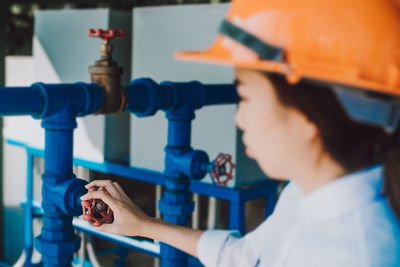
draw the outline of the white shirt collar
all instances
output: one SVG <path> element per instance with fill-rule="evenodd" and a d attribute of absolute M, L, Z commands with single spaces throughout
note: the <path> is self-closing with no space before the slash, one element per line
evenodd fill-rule
<path fill-rule="evenodd" d="M 300 220 L 305 222 L 308 221 L 319 221 L 333 218 L 343 214 L 349 211 L 357 208 L 364 203 L 378 197 L 382 197 L 381 189 L 383 182 L 383 165 L 375 165 L 375 166 L 343 176 L 327 184 L 305 196 L 301 197 L 299 205 L 298 214 Z"/>

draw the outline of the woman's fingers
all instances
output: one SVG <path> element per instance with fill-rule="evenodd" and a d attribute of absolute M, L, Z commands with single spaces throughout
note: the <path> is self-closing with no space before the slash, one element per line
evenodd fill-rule
<path fill-rule="evenodd" d="M 79 198 L 84 201 L 86 200 L 95 199 L 100 199 L 105 203 L 113 210 L 114 210 L 115 203 L 115 199 L 103 190 L 98 190 L 100 191 L 95 191 L 89 192 Z"/>
<path fill-rule="evenodd" d="M 119 199 L 121 194 L 120 195 L 119 191 L 111 180 L 95 180 L 85 186 L 85 188 L 89 189 L 89 188 L 94 186 L 98 187 L 105 188 L 108 192 L 112 196 L 118 199 Z"/>
<path fill-rule="evenodd" d="M 119 184 L 118 182 L 113 182 L 114 185 L 119 192 L 121 194 L 125 196 L 126 197 L 128 197 L 122 188 Z"/>

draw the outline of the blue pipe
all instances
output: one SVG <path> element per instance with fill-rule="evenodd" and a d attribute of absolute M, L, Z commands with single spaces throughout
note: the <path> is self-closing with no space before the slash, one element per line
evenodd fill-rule
<path fill-rule="evenodd" d="M 233 104 L 237 103 L 239 99 L 235 86 L 231 84 L 221 84 L 217 85 L 211 84 L 207 85 L 196 81 L 177 83 L 167 81 L 159 84 L 148 78 L 140 78 L 134 80 L 126 87 L 128 98 L 128 104 L 126 110 L 133 113 L 138 117 L 152 116 L 159 110 L 168 111 L 172 111 L 180 108 L 184 105 L 188 105 L 194 110 L 198 109 L 206 105 Z"/>
<path fill-rule="evenodd" d="M 168 222 L 181 225 L 186 225 L 194 208 L 194 204 L 190 197 L 189 186 L 190 182 L 188 177 L 180 173 L 176 166 L 169 163 L 172 161 L 179 161 L 180 156 L 191 150 L 190 143 L 191 125 L 191 120 L 194 116 L 193 110 L 187 114 L 183 113 L 181 119 L 177 116 L 168 113 L 169 120 L 168 129 L 168 143 L 166 148 L 165 169 L 164 173 L 167 177 L 165 184 L 166 190 L 163 197 L 159 202 L 159 210 L 163 215 L 163 219 Z M 187 255 L 169 245 L 161 243 L 161 263 L 163 267 L 171 266 L 182 267 L 187 266 Z"/>
<path fill-rule="evenodd" d="M 103 96 L 102 89 L 96 85 L 80 83 L 72 84 L 47 84 L 37 83 L 29 87 L 0 87 L 0 116 L 13 115 L 30 115 L 38 119 L 43 119 L 42 126 L 45 130 L 45 172 L 42 177 L 43 181 L 42 193 L 43 197 L 43 225 L 41 235 L 36 238 L 36 247 L 41 254 L 44 266 L 71 266 L 72 254 L 79 249 L 80 243 L 79 237 L 75 235 L 72 225 L 72 216 L 82 214 L 79 197 L 85 193 L 84 185 L 87 183 L 83 180 L 76 179 L 72 172 L 73 156 L 73 131 L 76 126 L 76 116 L 83 116 L 97 112 L 103 104 Z M 28 245 L 26 252 L 29 260 L 31 255 L 32 243 L 29 238 L 32 228 L 25 228 L 26 236 L 26 241 Z M 31 195 L 29 197 L 25 217 L 32 218 Z"/>
<path fill-rule="evenodd" d="M 46 123 L 56 123 L 56 128 L 64 127 L 69 130 L 72 126 L 76 127 L 76 122 L 69 117 L 78 117 L 96 113 L 103 104 L 104 100 L 103 97 L 102 88 L 95 84 L 87 84 L 79 82 L 74 84 L 50 84 L 36 83 L 31 86 L 33 91 L 40 90 L 44 101 L 39 114 L 35 115 L 34 118 L 39 119 L 44 119 L 52 117 L 54 118 Z"/>
<path fill-rule="evenodd" d="M 25 87 L 0 87 L 0 113 L 2 116 L 7 115 L 34 115 L 39 114 L 44 104 L 44 99 L 42 94 L 39 88 Z"/>
<path fill-rule="evenodd" d="M 205 99 L 204 105 L 213 105 L 228 104 L 237 103 L 239 98 L 237 92 L 236 87 L 231 84 L 217 84 L 215 85 L 212 84 L 208 85 L 202 85 L 204 89 Z"/>
<path fill-rule="evenodd" d="M 217 187 L 211 184 L 195 181 L 191 181 L 190 188 L 189 188 L 191 192 L 224 200 L 231 202 L 240 200 L 239 198 L 247 202 L 259 198 L 271 195 L 272 196 L 276 195 L 277 182 L 270 180 L 266 180 L 265 182 L 261 182 L 250 187 L 242 188 L 238 189 L 226 187 Z M 74 165 L 95 171 L 123 177 L 134 180 L 157 185 L 165 185 L 166 176 L 162 173 L 150 170 L 108 162 L 100 163 L 92 162 L 85 160 L 74 158 Z M 8 139 L 6 144 L 25 148 L 28 152 L 37 157 L 44 157 L 44 150 L 29 147 L 20 142 Z"/>
<path fill-rule="evenodd" d="M 102 105 L 103 101 L 102 89 L 94 84 L 74 83 L 76 84 L 48 84 L 36 83 L 29 87 L 0 87 L 0 116 L 27 115 L 31 115 L 37 118 L 45 118 L 56 114 L 60 112 L 67 106 L 71 106 L 71 111 L 76 113 L 75 116 L 82 116 L 97 112 L 97 104 Z"/>
<path fill-rule="evenodd" d="M 231 205 L 235 203 L 233 208 L 243 208 L 243 211 L 237 211 L 237 214 L 244 213 L 244 205 L 239 204 L 263 197 L 267 197 L 267 205 L 265 211 L 266 218 L 272 213 L 274 207 L 277 185 L 276 181 L 266 180 L 265 182 L 253 186 L 240 189 L 221 187 L 217 187 L 210 184 L 193 181 L 192 180 L 188 191 L 203 195 L 214 197 L 228 201 Z M 74 165 L 88 169 L 149 183 L 163 185 L 169 181 L 165 179 L 165 175 L 151 171 L 112 163 L 97 163 L 74 158 Z M 115 235 L 97 231 L 86 222 L 84 222 L 80 219 L 73 219 L 74 228 L 87 233 L 138 251 L 154 257 L 160 257 L 159 246 L 155 244 Z M 22 143 L 10 140 L 6 140 L 8 144 L 25 148 L 28 156 L 44 157 L 44 151 L 39 149 L 29 147 Z M 233 229 L 237 229 L 244 234 L 244 218 L 230 216 L 229 220 L 229 224 Z M 42 217 L 43 211 L 38 204 L 32 203 L 33 216 Z M 33 165 L 28 161 L 28 171 L 27 178 L 28 184 L 32 184 L 33 180 L 32 171 Z M 28 239 L 25 235 L 26 248 L 30 245 L 29 240 L 33 240 L 32 236 Z M 32 225 L 32 220 L 25 220 L 25 227 Z M 20 203 L 25 210 L 27 203 Z M 189 266 L 198 265 L 190 263 L 191 257 L 189 260 Z M 27 194 L 27 200 L 31 199 Z M 24 266 L 30 266 L 26 262 Z"/>
<path fill-rule="evenodd" d="M 42 177 L 43 181 L 43 225 L 41 234 L 36 239 L 36 247 L 41 254 L 44 266 L 70 266 L 73 253 L 79 249 L 80 243 L 79 237 L 75 236 L 72 224 L 72 216 L 81 214 L 81 210 L 79 197 L 86 192 L 84 186 L 86 182 L 76 178 L 72 172 L 73 154 L 73 131 L 76 127 L 76 116 L 83 116 L 97 112 L 101 107 L 103 103 L 102 89 L 96 85 L 83 83 L 48 85 L 37 83 L 30 87 L 6 88 L 0 88 L 0 116 L 9 115 L 31 115 L 35 118 L 42 119 L 42 126 L 45 130 L 45 172 Z M 149 79 L 137 79 L 127 86 L 129 100 L 127 110 L 133 112 L 138 116 L 151 116 L 159 110 L 166 110 L 169 123 L 168 138 L 165 161 L 166 167 L 164 174 L 167 178 L 165 182 L 166 192 L 160 202 L 160 210 L 164 215 L 166 221 L 182 225 L 186 224 L 193 209 L 193 203 L 190 199 L 189 186 L 189 179 L 201 179 L 205 175 L 209 161 L 206 152 L 194 150 L 190 147 L 191 122 L 194 118 L 194 111 L 205 105 L 236 103 L 238 99 L 235 87 L 231 85 L 203 85 L 198 82 L 180 83 L 164 82 L 159 85 Z M 162 243 L 161 250 L 162 266 L 187 266 L 187 255 Z"/>
<path fill-rule="evenodd" d="M 79 197 L 88 191 L 83 186 L 88 182 L 76 178 L 73 172 L 73 130 L 77 127 L 76 116 L 82 116 L 96 112 L 101 108 L 103 101 L 101 88 L 95 85 L 88 85 L 80 83 L 71 85 L 54 85 L 34 84 L 33 88 L 39 88 L 43 94 L 45 102 L 41 112 L 37 117 L 43 118 L 42 126 L 45 130 L 45 171 L 42 176 L 43 184 L 42 189 L 43 225 L 41 233 L 36 239 L 36 247 L 41 254 L 44 266 L 70 266 L 73 256 L 80 246 L 80 238 L 75 235 L 71 217 L 82 214 Z"/>
<path fill-rule="evenodd" d="M 26 267 L 32 266 L 31 261 L 33 250 L 33 192 L 33 164 L 34 158 L 31 153 L 27 153 L 27 176 L 26 197 L 27 197 L 26 201 L 26 205 L 24 209 L 24 233 L 25 255 L 26 255 L 25 262 Z"/>
<path fill-rule="evenodd" d="M 195 117 L 194 111 L 206 105 L 227 104 L 237 103 L 238 99 L 236 88 L 232 85 L 204 85 L 196 81 L 185 83 L 164 82 L 159 85 L 150 79 L 136 79 L 126 87 L 129 101 L 126 109 L 139 117 L 152 116 L 159 110 L 165 110 L 168 121 L 168 142 L 166 147 L 165 166 L 164 176 L 166 176 L 165 185 L 166 190 L 163 197 L 159 202 L 159 209 L 165 221 L 181 225 L 186 225 L 194 208 L 194 204 L 191 200 L 189 189 L 190 179 L 201 179 L 205 176 L 209 162 L 206 152 L 191 149 L 191 122 Z M 187 255 L 180 251 L 162 242 L 161 247 L 161 263 L 163 267 L 187 267 Z"/>

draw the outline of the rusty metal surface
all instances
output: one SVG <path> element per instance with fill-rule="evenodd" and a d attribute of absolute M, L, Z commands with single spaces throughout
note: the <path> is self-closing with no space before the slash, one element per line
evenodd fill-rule
<path fill-rule="evenodd" d="M 104 98 L 104 103 L 98 114 L 106 114 L 119 113 L 125 110 L 127 100 L 125 87 L 121 86 L 121 76 L 124 70 L 112 59 L 112 55 L 113 47 L 108 41 L 100 45 L 101 59 L 96 61 L 95 65 L 89 67 L 89 72 L 91 76 L 91 82 L 96 84 L 100 86 L 103 90 Z"/>

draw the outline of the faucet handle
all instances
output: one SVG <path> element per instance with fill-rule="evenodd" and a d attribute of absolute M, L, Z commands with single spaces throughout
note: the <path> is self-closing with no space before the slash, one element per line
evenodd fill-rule
<path fill-rule="evenodd" d="M 214 184 L 218 186 L 222 186 L 226 187 L 229 180 L 233 179 L 233 171 L 236 165 L 232 162 L 232 156 L 229 154 L 219 153 L 216 159 L 210 163 L 210 175 Z M 225 175 L 225 179 L 220 179 Z"/>
<path fill-rule="evenodd" d="M 108 205 L 104 203 L 101 199 L 92 199 L 88 200 L 85 200 L 81 202 L 82 207 L 83 211 L 83 219 L 89 221 L 93 226 L 97 227 L 104 223 L 112 223 L 114 219 L 113 212 Z M 102 188 L 99 188 L 94 186 L 88 189 L 89 192 L 100 190 L 105 190 L 106 193 L 108 193 L 106 189 Z"/>
<path fill-rule="evenodd" d="M 88 34 L 89 37 L 98 37 L 102 39 L 106 42 L 108 42 L 113 39 L 124 38 L 125 36 L 125 34 L 123 30 L 122 29 L 118 30 L 111 29 L 107 30 L 99 29 L 89 29 Z"/>

